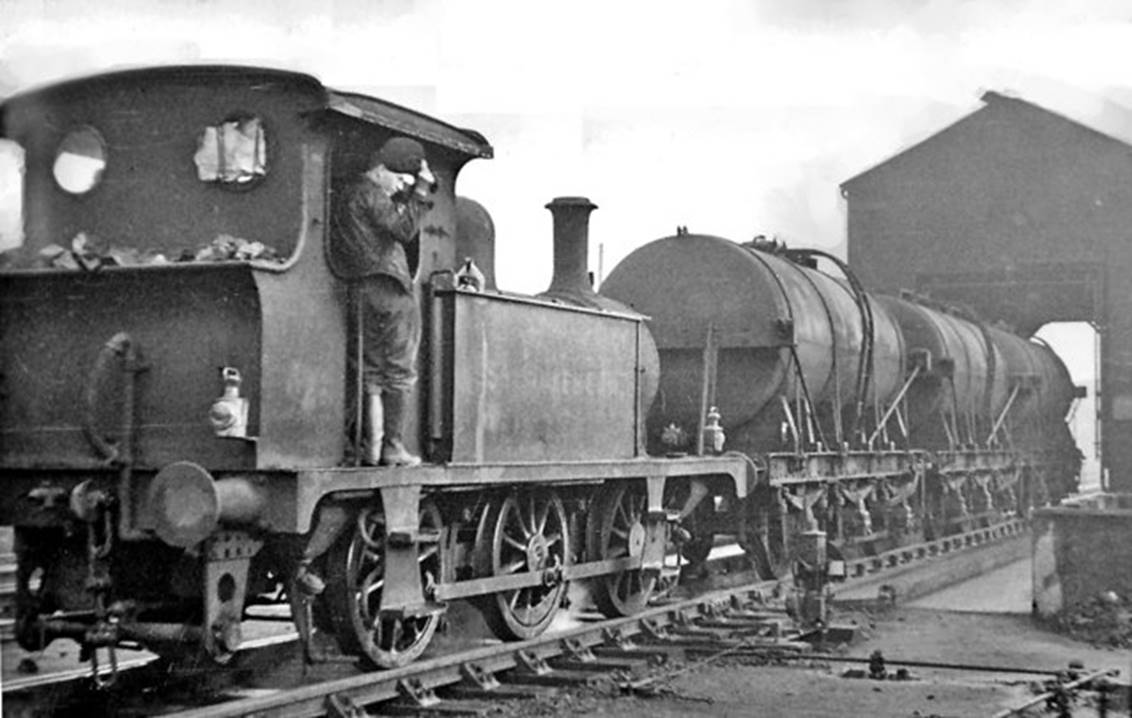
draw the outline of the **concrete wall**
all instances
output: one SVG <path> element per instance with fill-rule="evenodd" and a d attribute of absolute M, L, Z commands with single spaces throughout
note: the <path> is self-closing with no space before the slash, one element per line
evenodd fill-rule
<path fill-rule="evenodd" d="M 1110 590 L 1125 598 L 1132 594 L 1132 494 L 1094 494 L 1051 508 L 1035 511 L 1033 527 L 1033 585 L 1034 611 L 1043 618 L 1050 617 L 1063 609 L 1091 599 L 1103 592 Z"/>

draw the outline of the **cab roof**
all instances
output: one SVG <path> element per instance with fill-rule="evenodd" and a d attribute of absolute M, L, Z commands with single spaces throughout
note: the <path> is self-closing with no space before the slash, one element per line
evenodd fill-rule
<path fill-rule="evenodd" d="M 64 104 L 73 96 L 94 90 L 105 91 L 149 84 L 215 84 L 244 85 L 257 90 L 273 88 L 287 89 L 310 99 L 299 108 L 299 112 L 323 111 L 384 127 L 473 157 L 488 158 L 493 157 L 493 148 L 481 134 L 472 130 L 459 128 L 428 115 L 376 98 L 357 93 L 343 92 L 327 88 L 316 78 L 307 74 L 265 67 L 202 64 L 137 68 L 118 70 L 64 80 L 23 91 L 0 103 L 0 136 L 7 136 L 7 118 L 40 105 Z"/>

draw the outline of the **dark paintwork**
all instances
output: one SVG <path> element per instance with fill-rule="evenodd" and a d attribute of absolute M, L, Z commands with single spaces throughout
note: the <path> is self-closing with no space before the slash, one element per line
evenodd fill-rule
<path fill-rule="evenodd" d="M 625 459 L 638 455 L 637 424 L 643 413 L 640 404 L 638 333 L 643 330 L 640 317 L 586 310 L 500 294 L 451 291 L 438 292 L 434 306 L 440 309 L 438 320 L 444 328 L 443 353 L 435 356 L 453 389 L 444 405 L 440 456 L 451 461 L 472 462 Z"/>
<path fill-rule="evenodd" d="M 219 367 L 240 367 L 244 394 L 253 400 L 248 432 L 255 436 L 259 430 L 258 401 L 261 309 L 250 268 L 240 263 L 221 265 L 181 265 L 135 269 L 109 269 L 96 272 L 58 271 L 0 277 L 0 342 L 5 400 L 0 405 L 0 461 L 5 468 L 59 467 L 97 468 L 105 465 L 83 435 L 86 387 L 100 350 L 118 332 L 128 332 L 148 368 L 139 375 L 135 411 L 135 459 L 140 467 L 157 468 L 172 460 L 192 457 L 211 470 L 253 468 L 256 455 L 252 443 L 216 439 L 207 420 L 209 407 L 222 390 Z M 116 365 L 98 393 L 97 427 L 109 437 L 119 438 L 122 374 Z"/>
<path fill-rule="evenodd" d="M 935 445 L 936 439 L 922 433 L 925 428 L 938 423 L 939 412 L 973 414 L 983 423 L 998 414 L 1006 400 L 1007 367 L 993 342 L 988 345 L 979 326 L 965 319 L 900 298 L 880 296 L 877 301 L 893 315 L 903 335 L 907 352 L 922 352 L 930 359 L 930 370 L 909 389 L 909 425 L 921 439 L 915 444 L 927 448 Z"/>
<path fill-rule="evenodd" d="M 839 396 L 841 406 L 853 406 L 862 342 L 862 319 L 849 287 L 828 275 L 720 238 L 703 235 L 681 235 L 658 240 L 638 249 L 617 266 L 601 286 L 603 293 L 650 317 L 649 327 L 661 353 L 661 390 L 665 417 L 695 428 L 701 400 L 702 354 L 709 323 L 717 330 L 720 353 L 716 402 L 727 426 L 751 425 L 759 441 L 778 434 L 782 417 L 777 397 L 793 399 L 796 388 L 789 346 L 793 341 L 809 392 L 817 405 L 831 406 Z M 889 399 L 899 387 L 903 353 L 897 328 L 882 307 L 873 309 L 876 340 L 868 401 Z"/>
<path fill-rule="evenodd" d="M 150 367 L 139 380 L 137 469 L 155 469 L 172 460 L 191 459 L 214 471 L 256 468 L 268 469 L 334 465 L 340 458 L 343 439 L 341 417 L 344 390 L 343 289 L 327 272 L 323 255 L 329 163 L 323 131 L 343 129 L 376 147 L 391 130 L 371 123 L 387 119 L 400 131 L 429 139 L 437 174 L 446 180 L 421 242 L 424 274 L 452 263 L 452 184 L 459 167 L 472 156 L 490 156 L 491 150 L 481 136 L 376 100 L 352 99 L 366 110 L 358 117 L 343 115 L 345 96 L 330 97 L 318 82 L 305 75 L 264 69 L 202 66 L 128 71 L 72 81 L 11 97 L 2 107 L 3 133 L 26 147 L 25 260 L 51 242 L 66 247 L 79 231 L 113 246 L 163 252 L 170 259 L 205 246 L 220 233 L 263 242 L 277 251 L 281 261 L 104 268 L 95 273 L 15 268 L 3 273 L 3 388 L 10 393 L 0 414 L 0 465 L 100 467 L 99 457 L 81 436 L 81 402 L 87 377 L 103 342 L 122 330 L 134 338 Z M 268 175 L 256 186 L 234 191 L 197 180 L 192 159 L 200 130 L 238 112 L 254 113 L 264 118 L 268 144 Z M 108 161 L 100 185 L 77 198 L 57 188 L 50 172 L 56 145 L 69 128 L 95 126 L 108 144 Z M 215 438 L 206 420 L 209 405 L 221 393 L 220 366 L 235 366 L 243 375 L 242 395 L 250 399 L 249 442 Z M 348 144 L 337 149 L 334 160 L 365 157 L 367 149 Z M 111 407 L 100 420 L 119 426 Z"/>
<path fill-rule="evenodd" d="M 17 97 L 5 104 L 1 133 L 25 148 L 25 245 L 34 250 L 53 242 L 65 246 L 81 231 L 113 245 L 163 251 L 171 260 L 185 250 L 195 251 L 222 234 L 265 243 L 287 258 L 294 250 L 302 233 L 300 192 L 304 181 L 305 115 L 325 103 L 322 87 L 306 76 L 280 73 L 216 72 L 203 68 L 117 74 L 69 83 Z M 260 115 L 265 123 L 268 175 L 252 189 L 235 190 L 197 180 L 193 158 L 202 129 L 222 122 L 238 112 Z M 75 196 L 58 189 L 51 171 L 57 146 L 66 133 L 79 126 L 93 126 L 107 144 L 107 163 L 100 183 L 85 195 Z"/>
<path fill-rule="evenodd" d="M 718 404 L 725 421 L 745 450 L 772 451 L 782 417 L 778 396 L 793 400 L 795 392 L 787 347 L 794 340 L 811 397 L 820 405 L 840 394 L 843 404 L 851 403 L 861 344 L 861 318 L 846 285 L 824 274 L 775 256 L 718 238 L 699 235 L 680 235 L 652 242 L 629 255 L 603 283 L 603 292 L 652 317 L 649 325 L 661 351 L 664 421 L 675 419 L 693 427 L 700 403 L 704 343 L 709 322 L 719 330 Z M 944 440 L 929 429 L 938 422 L 939 410 L 973 417 L 978 426 L 990 427 L 1006 403 L 1010 376 L 1044 374 L 1046 391 L 1062 398 L 1071 388 L 1062 364 L 1047 351 L 1039 358 L 1040 346 L 942 311 L 894 297 L 875 296 L 871 299 L 877 342 L 874 350 L 872 391 L 867 403 L 889 401 L 907 378 L 915 352 L 929 352 L 934 371 L 913 383 L 908 395 L 913 447 L 938 448 Z M 1040 401 L 1041 392 L 1027 394 L 1011 412 L 1012 420 L 1032 418 L 1030 403 Z M 788 320 L 794 329 L 790 334 L 778 331 L 778 320 Z"/>

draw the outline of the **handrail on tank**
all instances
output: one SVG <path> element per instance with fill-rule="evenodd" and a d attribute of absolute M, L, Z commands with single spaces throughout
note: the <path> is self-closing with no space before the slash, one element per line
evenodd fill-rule
<path fill-rule="evenodd" d="M 847 264 L 838 257 L 822 250 L 810 249 L 793 249 L 786 251 L 785 255 L 793 261 L 821 258 L 827 259 L 836 265 L 843 274 L 851 289 L 854 301 L 861 315 L 862 325 L 862 344 L 858 362 L 857 383 L 856 390 L 857 398 L 854 414 L 854 422 L 850 435 L 863 437 L 863 424 L 865 409 L 865 398 L 872 380 L 874 350 L 875 346 L 875 326 L 870 300 L 862 284 Z"/>

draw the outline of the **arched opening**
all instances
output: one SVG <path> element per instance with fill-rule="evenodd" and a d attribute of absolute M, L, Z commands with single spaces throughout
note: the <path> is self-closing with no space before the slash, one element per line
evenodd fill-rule
<path fill-rule="evenodd" d="M 1080 490 L 1084 492 L 1101 489 L 1100 440 L 1097 395 L 1100 386 L 1099 335 L 1093 325 L 1087 322 L 1052 322 L 1042 326 L 1034 336 L 1046 342 L 1066 365 L 1075 385 L 1086 388 L 1085 397 L 1075 400 L 1067 419 L 1071 431 L 1084 458 L 1081 473 Z"/>

